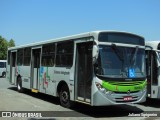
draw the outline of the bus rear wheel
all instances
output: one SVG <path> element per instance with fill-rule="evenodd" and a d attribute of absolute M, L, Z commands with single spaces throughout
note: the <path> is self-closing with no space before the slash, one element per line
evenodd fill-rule
<path fill-rule="evenodd" d="M 22 81 L 20 77 L 18 77 L 17 84 L 17 88 L 18 92 L 22 92 L 23 90 L 22 85 Z"/>
<path fill-rule="evenodd" d="M 66 86 L 68 85 L 63 85 L 61 88 L 60 92 L 59 96 L 60 94 L 60 103 L 63 107 L 70 108 L 71 106 L 70 96 L 68 87 Z"/>

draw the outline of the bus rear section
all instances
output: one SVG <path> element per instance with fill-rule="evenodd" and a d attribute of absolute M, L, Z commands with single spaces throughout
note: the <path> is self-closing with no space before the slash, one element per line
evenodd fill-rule
<path fill-rule="evenodd" d="M 2 77 L 6 77 L 6 60 L 0 60 L 0 76 Z"/>
<path fill-rule="evenodd" d="M 160 41 L 146 41 L 146 52 L 145 50 L 146 54 L 146 65 L 147 81 L 147 97 L 151 98 L 160 99 Z"/>

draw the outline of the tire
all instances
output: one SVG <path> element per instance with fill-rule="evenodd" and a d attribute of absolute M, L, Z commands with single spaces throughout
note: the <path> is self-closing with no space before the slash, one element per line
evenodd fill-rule
<path fill-rule="evenodd" d="M 22 83 L 22 81 L 20 77 L 18 77 L 17 84 L 17 91 L 19 92 L 23 92 Z"/>
<path fill-rule="evenodd" d="M 71 106 L 70 96 L 68 87 L 66 86 L 68 85 L 63 85 L 61 88 L 60 92 L 59 96 L 60 94 L 60 102 L 61 106 L 68 108 L 72 107 Z"/>
<path fill-rule="evenodd" d="M 2 75 L 3 78 L 7 77 L 6 76 L 6 72 L 3 72 Z"/>

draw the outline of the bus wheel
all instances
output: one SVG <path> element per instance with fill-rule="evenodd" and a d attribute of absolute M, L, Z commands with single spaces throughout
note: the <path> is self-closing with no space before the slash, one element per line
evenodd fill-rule
<path fill-rule="evenodd" d="M 6 77 L 6 73 L 4 71 L 2 74 L 3 79 L 4 78 Z"/>
<path fill-rule="evenodd" d="M 18 92 L 22 92 L 23 90 L 22 85 L 22 81 L 20 77 L 18 77 L 17 84 L 17 88 Z"/>
<path fill-rule="evenodd" d="M 65 107 L 70 108 L 71 106 L 70 96 L 69 91 L 67 85 L 63 85 L 61 88 L 60 93 L 60 102 L 63 107 Z"/>

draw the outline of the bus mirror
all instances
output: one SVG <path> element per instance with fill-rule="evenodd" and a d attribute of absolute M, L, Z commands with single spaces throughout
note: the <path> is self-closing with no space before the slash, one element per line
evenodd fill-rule
<path fill-rule="evenodd" d="M 95 64 L 98 57 L 98 54 L 99 50 L 97 45 L 94 45 L 93 48 L 92 54 L 93 60 L 93 64 Z"/>

